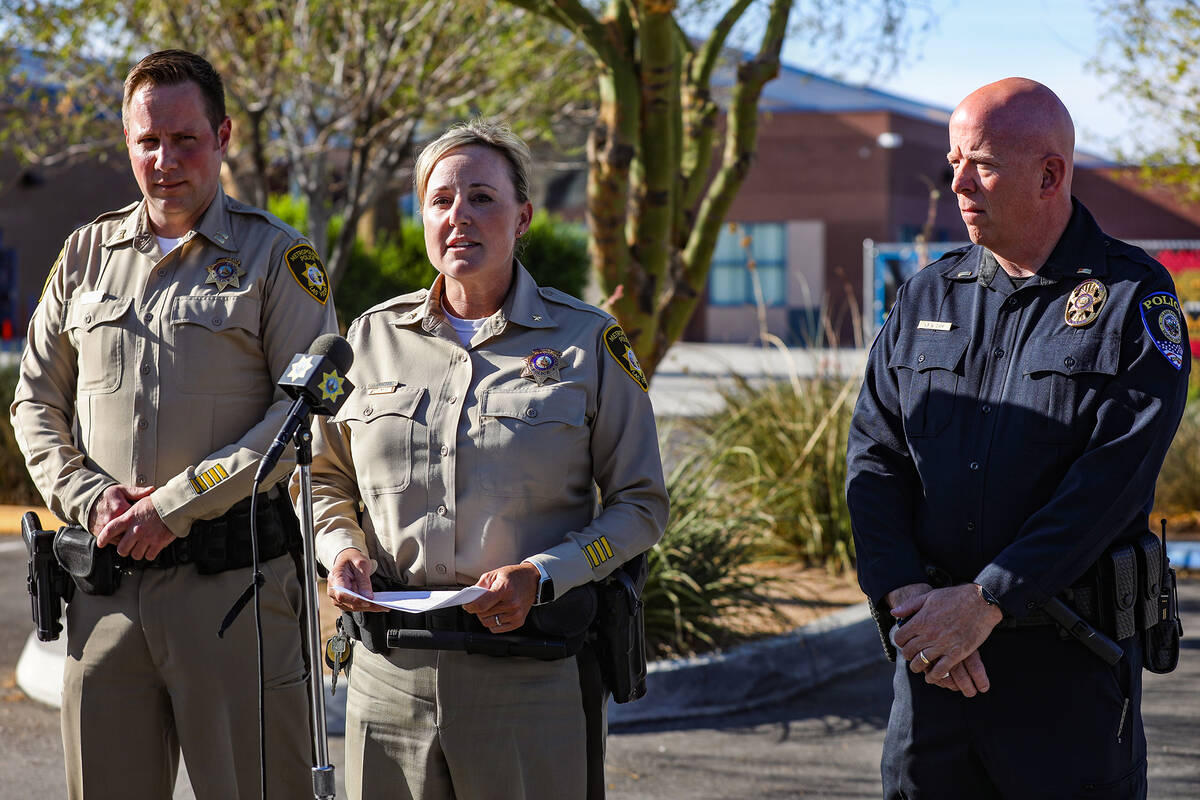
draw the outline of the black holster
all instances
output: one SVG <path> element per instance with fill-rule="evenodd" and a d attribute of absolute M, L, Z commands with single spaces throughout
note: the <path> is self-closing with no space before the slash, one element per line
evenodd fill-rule
<path fill-rule="evenodd" d="M 63 526 L 54 537 L 53 548 L 57 560 L 72 578 L 77 588 L 86 594 L 99 595 L 112 595 L 120 585 L 123 568 L 131 564 L 132 560 L 119 555 L 115 547 L 98 547 L 94 536 L 81 526 Z"/>
<path fill-rule="evenodd" d="M 594 647 L 603 681 L 616 703 L 624 703 L 639 699 L 646 694 L 647 660 L 644 627 L 644 607 L 641 597 L 648 574 L 648 560 L 644 552 L 623 564 L 604 580 L 596 583 L 599 607 L 594 632 Z"/>

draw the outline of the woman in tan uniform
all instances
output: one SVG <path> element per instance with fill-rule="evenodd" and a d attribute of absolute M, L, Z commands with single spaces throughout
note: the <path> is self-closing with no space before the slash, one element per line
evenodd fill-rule
<path fill-rule="evenodd" d="M 414 172 L 428 255 L 440 274 L 429 289 L 394 298 L 366 312 L 351 325 L 348 338 L 356 353 L 351 378 L 358 388 L 337 416 L 317 427 L 313 475 L 318 557 L 329 567 L 329 594 L 343 610 L 380 613 L 379 607 L 347 595 L 344 588 L 370 597 L 375 589 L 485 587 L 485 594 L 456 612 L 459 629 L 491 634 L 525 633 L 531 608 L 606 575 L 656 542 L 665 527 L 668 507 L 646 379 L 621 329 L 609 314 L 556 290 L 538 287 L 514 255 L 515 243 L 528 228 L 533 209 L 528 196 L 529 151 L 521 140 L 502 126 L 476 121 L 448 130 L 422 152 Z M 580 669 L 574 656 L 554 660 L 380 647 L 355 645 L 347 711 L 347 785 L 353 797 L 474 798 L 583 798 L 586 794 L 585 730 Z M 387 626 L 442 628 L 441 623 L 389 612 Z"/>

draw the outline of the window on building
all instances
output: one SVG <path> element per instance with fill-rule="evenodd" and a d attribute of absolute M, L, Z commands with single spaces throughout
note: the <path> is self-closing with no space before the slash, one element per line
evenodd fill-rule
<path fill-rule="evenodd" d="M 786 223 L 739 223 L 733 226 L 723 226 L 713 257 L 709 281 L 709 302 L 713 305 L 733 305 L 752 304 L 756 303 L 752 275 L 747 263 L 752 258 L 756 266 L 765 304 L 769 306 L 781 306 L 786 304 Z"/>

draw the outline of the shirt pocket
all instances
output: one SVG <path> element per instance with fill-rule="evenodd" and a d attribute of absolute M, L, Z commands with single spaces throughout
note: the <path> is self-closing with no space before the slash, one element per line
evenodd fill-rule
<path fill-rule="evenodd" d="M 960 333 L 950 332 L 936 332 L 929 335 L 917 335 L 899 340 L 888 363 L 889 369 L 896 371 L 899 383 L 905 434 L 910 437 L 925 437 L 938 435 L 946 428 L 954 414 L 960 385 L 963 379 L 961 375 L 963 357 L 969 341 L 965 331 Z"/>
<path fill-rule="evenodd" d="M 414 420 L 426 391 L 424 387 L 405 386 L 391 393 L 372 395 L 359 390 L 352 394 L 333 421 L 346 424 L 350 431 L 354 463 L 359 489 L 364 496 L 396 493 L 407 489 L 411 481 L 413 451 L 412 444 Z"/>
<path fill-rule="evenodd" d="M 583 459 L 589 465 L 589 430 L 586 424 L 586 395 L 581 389 L 570 384 L 514 390 L 494 389 L 484 391 L 480 401 L 477 464 L 477 477 L 481 491 L 492 496 L 557 498 L 564 496 L 564 486 L 573 482 Z"/>
<path fill-rule="evenodd" d="M 221 296 L 188 296 L 175 298 L 171 307 L 169 322 L 174 373 L 180 390 L 187 393 L 206 394 L 259 394 L 274 381 L 268 373 L 260 337 L 261 303 L 255 298 L 233 295 Z"/>
<path fill-rule="evenodd" d="M 115 392 L 121 385 L 124 366 L 124 340 L 127 326 L 123 323 L 132 302 L 131 297 L 114 297 L 92 302 L 72 302 L 67 313 L 65 328 L 75 344 L 78 355 L 78 391 L 87 394 L 101 394 Z"/>
<path fill-rule="evenodd" d="M 1074 442 L 1079 433 L 1088 434 L 1091 430 L 1082 431 L 1078 421 L 1094 413 L 1094 402 L 1103 386 L 1116 374 L 1120 355 L 1120 337 L 1110 334 L 1079 338 L 1051 337 L 1030 340 L 1022 364 L 1023 394 L 1033 415 L 1031 435 L 1036 442 L 1063 444 Z"/>

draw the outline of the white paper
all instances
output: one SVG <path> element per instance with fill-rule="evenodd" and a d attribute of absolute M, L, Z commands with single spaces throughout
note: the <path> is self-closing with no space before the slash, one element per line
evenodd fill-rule
<path fill-rule="evenodd" d="M 479 586 L 472 586 L 457 590 L 426 590 L 379 592 L 371 599 L 344 588 L 339 588 L 339 592 L 391 609 L 416 613 L 466 604 L 483 595 L 487 590 Z"/>

